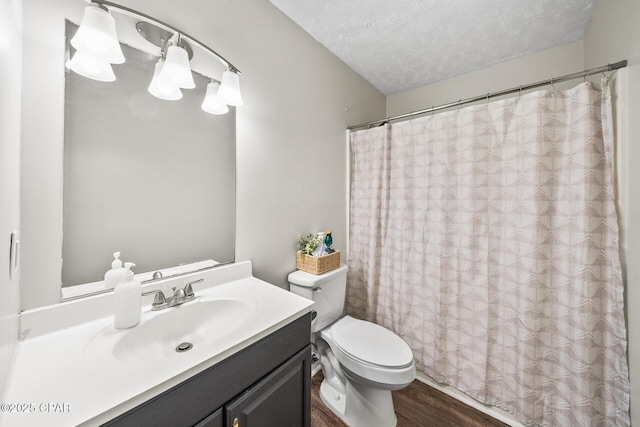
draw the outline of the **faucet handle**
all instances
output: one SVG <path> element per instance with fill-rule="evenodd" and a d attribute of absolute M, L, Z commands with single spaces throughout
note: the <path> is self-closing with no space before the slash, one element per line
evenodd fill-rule
<path fill-rule="evenodd" d="M 152 291 L 144 292 L 142 294 L 143 296 L 155 294 L 154 300 L 152 304 L 152 306 L 157 306 L 162 305 L 166 303 L 166 299 L 164 293 L 160 290 L 150 290 Z"/>
<path fill-rule="evenodd" d="M 172 287 L 173 293 L 174 291 L 173 297 L 174 301 L 182 301 L 185 297 L 186 293 L 184 289 L 180 288 Z"/>
<path fill-rule="evenodd" d="M 188 299 L 189 298 L 194 296 L 194 294 L 192 286 L 193 284 L 203 282 L 203 278 L 193 281 L 187 283 L 184 288 L 185 295 Z"/>

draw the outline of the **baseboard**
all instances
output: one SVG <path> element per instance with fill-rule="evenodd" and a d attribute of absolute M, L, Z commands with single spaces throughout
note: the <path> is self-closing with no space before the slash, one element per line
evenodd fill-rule
<path fill-rule="evenodd" d="M 416 379 L 460 401 L 465 404 L 486 414 L 496 419 L 513 427 L 526 427 L 521 423 L 511 414 L 499 408 L 483 404 L 457 389 L 451 386 L 441 384 L 421 372 L 418 372 Z"/>

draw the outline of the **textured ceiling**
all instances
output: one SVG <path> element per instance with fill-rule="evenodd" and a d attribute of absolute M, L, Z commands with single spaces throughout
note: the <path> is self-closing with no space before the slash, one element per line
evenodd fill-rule
<path fill-rule="evenodd" d="M 594 11 L 596 0 L 269 0 L 277 7 L 349 66 L 386 95 L 395 94 L 437 81 L 547 49 L 580 40 L 584 37 Z"/>

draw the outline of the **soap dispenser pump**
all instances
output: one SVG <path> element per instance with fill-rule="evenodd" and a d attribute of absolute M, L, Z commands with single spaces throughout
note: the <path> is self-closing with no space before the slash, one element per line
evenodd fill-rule
<path fill-rule="evenodd" d="M 137 325 L 140 321 L 141 317 L 141 285 L 140 281 L 134 279 L 134 274 L 130 268 L 136 265 L 127 261 L 124 265 L 125 270 L 122 281 L 115 287 L 114 294 L 114 327 L 117 329 L 123 329 L 130 328 Z"/>
<path fill-rule="evenodd" d="M 104 283 L 105 289 L 113 289 L 117 284 L 121 282 L 123 278 L 123 274 L 125 273 L 125 268 L 122 267 L 123 263 L 119 258 L 120 256 L 120 252 L 113 252 L 114 260 L 111 265 L 111 269 L 107 271 L 104 277 Z"/>

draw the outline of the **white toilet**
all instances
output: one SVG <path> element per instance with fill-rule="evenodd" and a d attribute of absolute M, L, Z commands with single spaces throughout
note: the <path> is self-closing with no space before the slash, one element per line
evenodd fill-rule
<path fill-rule="evenodd" d="M 347 266 L 343 265 L 322 275 L 315 275 L 298 270 L 288 275 L 291 291 L 314 301 L 315 305 L 313 309 L 317 314 L 312 323 L 312 340 L 315 344 L 325 378 L 321 385 L 320 395 L 324 403 L 350 427 L 394 427 L 397 423 L 390 391 L 405 387 L 416 378 L 415 362 L 410 347 L 398 336 L 381 326 L 343 315 L 345 301 Z"/>

